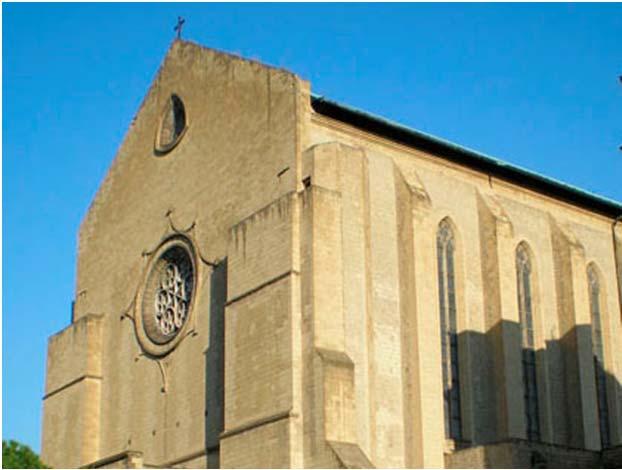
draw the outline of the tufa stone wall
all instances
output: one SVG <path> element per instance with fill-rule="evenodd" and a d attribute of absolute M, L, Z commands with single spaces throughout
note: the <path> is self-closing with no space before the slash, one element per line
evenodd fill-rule
<path fill-rule="evenodd" d="M 50 466 L 137 467 L 269 467 L 276 468 L 612 466 L 620 459 L 616 450 L 622 443 L 622 314 L 621 310 L 622 228 L 608 218 L 412 148 L 408 148 L 313 112 L 309 104 L 309 85 L 292 74 L 178 40 L 171 47 L 80 228 L 74 323 L 49 340 L 42 457 Z M 169 353 L 157 357 L 137 341 L 143 284 L 153 252 L 173 235 L 185 238 L 195 251 L 196 284 L 191 317 Z M 436 234 L 441 221 L 453 229 L 455 240 L 455 290 L 462 440 L 453 442 L 445 437 Z M 518 244 L 525 244 L 532 258 L 534 339 L 541 443 L 527 443 L 515 257 Z M 601 313 L 612 451 L 601 452 L 586 268 L 592 262 L 601 276 Z M 184 102 L 188 126 L 179 144 L 167 154 L 154 153 L 154 139 L 163 107 L 173 92 Z"/>

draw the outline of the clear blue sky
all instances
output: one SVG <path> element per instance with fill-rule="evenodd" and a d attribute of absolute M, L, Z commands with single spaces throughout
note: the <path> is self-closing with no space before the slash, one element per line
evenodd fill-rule
<path fill-rule="evenodd" d="M 622 4 L 426 5 L 367 5 L 72 4 L 2 4 L 3 45 L 3 182 L 2 412 L 3 438 L 20 439 L 39 451 L 47 337 L 68 325 L 74 292 L 77 228 L 170 44 L 177 15 L 185 16 L 184 38 L 292 70 L 312 83 L 313 91 L 619 201 L 622 194 L 622 87 L 617 78 L 622 72 Z"/>

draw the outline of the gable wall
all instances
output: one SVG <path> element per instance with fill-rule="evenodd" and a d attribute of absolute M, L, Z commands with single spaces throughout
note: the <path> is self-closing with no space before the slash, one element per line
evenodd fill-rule
<path fill-rule="evenodd" d="M 43 455 L 48 464 L 67 466 L 66 446 L 80 441 L 76 433 L 91 433 L 93 443 L 71 466 L 92 462 L 129 449 L 141 452 L 146 465 L 178 465 L 196 458 L 206 447 L 217 454 L 218 437 L 223 425 L 223 314 L 228 291 L 234 292 L 264 279 L 241 279 L 226 285 L 226 264 L 231 227 L 296 189 L 298 159 L 297 98 L 302 82 L 290 73 L 203 48 L 188 42 L 174 42 L 80 228 L 74 323 L 89 314 L 102 315 L 101 378 L 97 395 L 101 418 L 93 429 L 70 429 L 71 421 L 65 421 L 61 430 L 44 423 Z M 145 355 L 137 342 L 132 316 L 140 313 L 132 303 L 142 285 L 150 254 L 165 237 L 192 227 L 188 233 L 202 257 L 217 267 L 198 261 L 199 276 L 192 318 L 192 334 L 183 339 L 172 353 L 157 361 Z M 169 153 L 158 157 L 153 148 L 160 115 L 171 93 L 177 94 L 184 102 L 188 129 L 179 144 Z M 56 403 L 64 403 L 63 394 L 73 393 L 72 384 L 44 402 L 44 414 L 57 417 Z M 50 344 L 49 355 L 52 359 L 80 352 Z M 275 251 L 287 264 L 292 248 L 284 243 Z M 219 458 L 209 459 L 216 466 Z"/>

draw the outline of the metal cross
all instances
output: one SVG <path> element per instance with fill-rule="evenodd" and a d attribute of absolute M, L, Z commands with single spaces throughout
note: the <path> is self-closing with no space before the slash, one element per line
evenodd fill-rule
<path fill-rule="evenodd" d="M 177 25 L 174 27 L 174 31 L 178 32 L 177 33 L 177 39 L 181 39 L 181 35 L 183 24 L 185 23 L 185 19 L 184 19 L 180 16 L 179 16 L 177 21 Z"/>

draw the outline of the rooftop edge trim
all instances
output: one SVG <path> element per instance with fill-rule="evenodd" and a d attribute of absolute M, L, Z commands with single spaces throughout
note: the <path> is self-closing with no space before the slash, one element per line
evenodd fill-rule
<path fill-rule="evenodd" d="M 311 93 L 311 106 L 315 112 L 371 133 L 405 145 L 427 151 L 444 159 L 463 165 L 540 192 L 544 192 L 556 198 L 591 210 L 613 218 L 622 216 L 622 204 L 614 200 L 604 197 L 508 163 L 482 153 L 403 125 L 373 114 L 327 99 L 323 96 Z"/>

